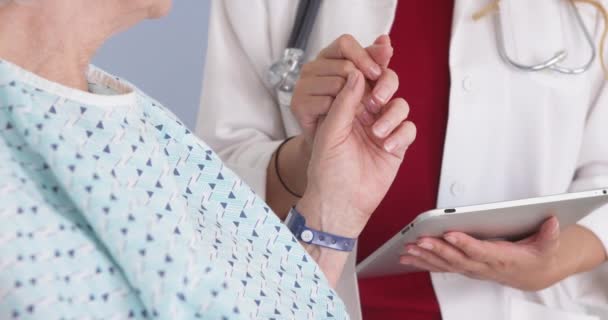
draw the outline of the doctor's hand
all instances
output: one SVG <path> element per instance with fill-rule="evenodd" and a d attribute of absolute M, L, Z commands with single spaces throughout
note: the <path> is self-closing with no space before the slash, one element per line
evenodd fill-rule
<path fill-rule="evenodd" d="M 476 279 L 492 281 L 524 291 L 537 291 L 548 287 L 574 274 L 591 270 L 606 261 L 607 257 L 602 243 L 590 230 L 577 225 L 567 228 L 560 233 L 558 220 L 553 217 L 544 222 L 537 233 L 523 240 L 517 242 L 495 241 L 481 241 L 462 233 L 454 232 L 447 233 L 442 239 L 432 238 L 420 238 L 416 244 L 406 244 L 405 253 L 401 258 L 401 264 L 413 266 L 426 271 L 458 273 Z"/>
<path fill-rule="evenodd" d="M 494 281 L 504 285 L 527 291 L 534 291 L 542 289 L 560 280 L 560 269 L 558 257 L 560 245 L 560 233 L 558 220 L 553 217 L 544 222 L 537 233 L 523 240 L 517 242 L 497 241 L 483 241 L 475 239 L 463 233 L 451 232 L 444 235 L 443 239 L 424 237 L 418 240 L 417 244 L 407 244 L 405 250 L 406 254 L 401 257 L 401 263 L 432 272 L 444 272 L 459 273 L 474 279 Z"/>
<path fill-rule="evenodd" d="M 364 94 L 365 86 L 364 76 L 357 70 L 348 75 L 346 83 L 333 102 L 327 116 L 321 119 L 312 146 L 312 153 L 308 168 L 308 184 L 301 200 L 295 206 L 305 216 L 307 227 L 350 238 L 357 238 L 371 215 L 385 195 L 393 181 L 409 146 L 415 140 L 416 130 L 414 124 L 406 120 L 409 110 L 407 103 L 402 99 L 396 99 L 389 102 L 378 117 L 370 122 L 360 121 L 357 115 L 362 107 L 360 102 Z M 311 246 L 306 246 L 309 252 L 324 271 L 329 281 L 335 284 L 339 278 L 348 254 L 343 252 Z M 377 134 L 375 128 L 381 128 L 382 134 Z"/>
<path fill-rule="evenodd" d="M 335 98 L 343 87 L 348 75 L 357 70 L 361 71 L 365 77 L 365 92 L 361 101 L 366 108 L 358 111 L 362 118 L 369 119 L 380 112 L 382 107 L 391 100 L 399 85 L 398 77 L 395 72 L 387 68 L 393 53 L 389 37 L 385 35 L 379 37 L 370 47 L 364 48 L 350 35 L 343 35 L 322 51 L 315 60 L 305 64 L 302 68 L 300 77 L 295 87 L 291 105 L 292 111 L 298 120 L 303 130 L 305 140 L 311 142 L 314 138 L 319 118 L 327 114 Z"/>

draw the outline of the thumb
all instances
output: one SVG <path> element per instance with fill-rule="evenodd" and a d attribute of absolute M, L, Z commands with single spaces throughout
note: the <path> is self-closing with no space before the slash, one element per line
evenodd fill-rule
<path fill-rule="evenodd" d="M 389 36 L 385 34 L 381 35 L 374 41 L 374 44 L 380 44 L 387 45 L 391 45 L 391 40 Z"/>
<path fill-rule="evenodd" d="M 359 105 L 364 93 L 364 87 L 363 74 L 359 71 L 354 71 L 349 74 L 346 83 L 334 100 L 326 117 L 324 122 L 330 131 L 339 131 L 351 128 Z"/>
<path fill-rule="evenodd" d="M 531 244 L 535 247 L 541 252 L 545 252 L 550 251 L 557 249 L 559 243 L 560 229 L 559 222 L 556 217 L 551 217 L 542 224 L 539 230 L 536 235 L 533 235 L 534 239 Z"/>

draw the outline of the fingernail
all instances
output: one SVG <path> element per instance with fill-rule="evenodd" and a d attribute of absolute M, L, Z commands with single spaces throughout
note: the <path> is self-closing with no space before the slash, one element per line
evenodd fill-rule
<path fill-rule="evenodd" d="M 413 256 L 420 256 L 420 251 L 417 249 L 413 248 L 409 248 L 407 252 L 409 252 L 407 253 Z"/>
<path fill-rule="evenodd" d="M 378 105 L 372 96 L 370 96 L 365 99 L 364 104 L 370 113 L 375 114 L 376 114 L 380 111 L 381 107 L 382 106 Z"/>
<path fill-rule="evenodd" d="M 382 70 L 378 65 L 374 65 L 369 68 L 370 75 L 371 74 L 374 78 L 374 79 L 378 78 L 382 74 Z"/>
<path fill-rule="evenodd" d="M 385 104 L 389 98 L 390 94 L 390 92 L 388 88 L 384 86 L 379 86 L 375 88 L 373 93 L 376 98 L 377 99 L 383 104 Z"/>
<path fill-rule="evenodd" d="M 452 235 L 447 235 L 445 236 L 444 237 L 444 238 L 448 243 L 453 244 L 455 245 L 457 242 L 457 238 Z"/>
<path fill-rule="evenodd" d="M 354 89 L 356 85 L 359 75 L 358 71 L 350 74 L 349 75 L 347 79 L 347 84 L 346 84 L 349 89 Z"/>
<path fill-rule="evenodd" d="M 377 122 L 373 127 L 373 131 L 376 136 L 380 138 L 381 138 L 385 137 L 388 133 L 390 124 L 386 121 L 379 121 L 381 122 Z"/>
<path fill-rule="evenodd" d="M 555 219 L 556 221 L 554 225 L 552 231 L 551 229 L 552 233 L 552 234 L 556 234 L 560 232 L 560 225 L 558 220 L 556 219 Z"/>
<path fill-rule="evenodd" d="M 432 251 L 434 247 L 433 244 L 432 244 L 428 242 L 421 242 L 417 245 L 424 249 L 431 251 Z"/>
<path fill-rule="evenodd" d="M 386 142 L 384 146 L 386 152 L 391 153 L 393 153 L 397 146 L 397 143 L 395 141 L 391 140 L 390 140 Z"/>
<path fill-rule="evenodd" d="M 362 123 L 366 126 L 369 126 L 373 124 L 375 120 L 374 118 L 368 111 L 364 110 L 360 113 L 360 119 Z"/>

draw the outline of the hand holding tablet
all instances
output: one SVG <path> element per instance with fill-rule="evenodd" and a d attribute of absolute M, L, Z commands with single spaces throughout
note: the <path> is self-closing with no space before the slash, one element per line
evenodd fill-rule
<path fill-rule="evenodd" d="M 490 280 L 523 290 L 536 291 L 563 278 L 559 275 L 576 273 L 574 271 L 562 272 L 562 268 L 569 268 L 569 266 L 560 266 L 555 256 L 559 254 L 560 238 L 560 226 L 557 218 L 551 217 L 542 224 L 538 232 L 522 240 L 514 242 L 498 240 L 479 240 L 459 232 L 449 232 L 441 238 L 423 237 L 415 244 L 407 244 L 403 255 L 400 261 L 404 266 L 413 266 L 424 271 L 458 273 L 477 279 Z"/>
<path fill-rule="evenodd" d="M 572 225 L 596 209 L 608 202 L 608 190 L 597 190 L 592 191 L 449 209 L 436 209 L 421 215 L 357 266 L 358 277 L 375 277 L 424 270 L 439 272 L 456 272 L 478 278 L 491 278 L 496 281 L 504 281 L 498 276 L 507 271 L 518 270 L 518 264 L 548 263 L 546 265 L 531 267 L 527 265 L 525 269 L 541 270 L 546 277 L 557 277 L 562 273 L 556 272 L 555 276 L 546 274 L 552 270 L 550 264 L 559 242 L 560 230 Z M 589 235 L 577 233 L 569 228 L 560 236 L 581 238 L 581 242 Z M 512 281 L 514 286 L 528 289 L 533 286 L 523 281 Z M 574 261 L 571 266 L 560 266 L 566 268 L 576 268 Z"/>

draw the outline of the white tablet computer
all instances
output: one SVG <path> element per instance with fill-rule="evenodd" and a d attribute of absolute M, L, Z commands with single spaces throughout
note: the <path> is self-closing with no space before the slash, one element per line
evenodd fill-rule
<path fill-rule="evenodd" d="M 363 261 L 357 265 L 357 277 L 364 278 L 386 276 L 416 271 L 413 267 L 409 267 L 399 264 L 400 257 L 404 250 L 404 245 L 408 243 L 415 243 L 418 238 L 425 236 L 440 237 L 447 232 L 454 231 L 466 233 L 479 239 L 495 239 L 518 240 L 534 233 L 545 220 L 552 216 L 556 216 L 560 222 L 562 228 L 574 224 L 590 213 L 608 202 L 608 189 L 599 190 L 550 196 L 520 200 L 455 208 L 437 209 L 422 214 Z"/>

